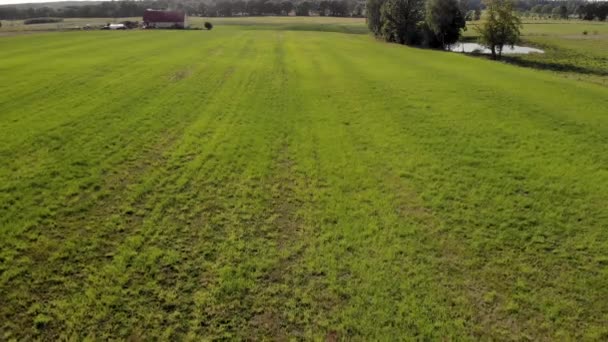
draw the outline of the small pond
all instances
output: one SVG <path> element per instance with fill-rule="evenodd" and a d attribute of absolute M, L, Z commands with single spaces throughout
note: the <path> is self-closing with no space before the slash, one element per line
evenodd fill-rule
<path fill-rule="evenodd" d="M 489 54 L 492 52 L 483 46 L 477 43 L 458 43 L 451 45 L 449 50 L 453 52 L 458 52 L 471 53 L 473 52 L 485 54 Z M 505 54 L 519 54 L 540 53 L 544 53 L 544 51 L 536 48 L 515 45 L 514 47 L 508 46 L 504 46 L 502 53 Z"/>

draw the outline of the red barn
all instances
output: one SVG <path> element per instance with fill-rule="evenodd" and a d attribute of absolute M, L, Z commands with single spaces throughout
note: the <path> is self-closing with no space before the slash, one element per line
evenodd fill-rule
<path fill-rule="evenodd" d="M 186 16 L 184 12 L 177 11 L 159 10 L 153 10 L 149 9 L 144 12 L 143 19 L 144 24 L 146 28 L 185 28 L 186 24 Z"/>

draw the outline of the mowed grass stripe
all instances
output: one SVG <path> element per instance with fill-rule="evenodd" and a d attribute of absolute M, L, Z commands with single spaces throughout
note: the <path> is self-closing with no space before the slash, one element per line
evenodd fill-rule
<path fill-rule="evenodd" d="M 97 32 L 88 37 L 80 34 L 57 35 L 57 41 L 65 41 L 65 47 L 54 47 L 46 49 L 42 46 L 34 52 L 17 53 L 13 56 L 3 56 L 3 75 L 10 76 L 13 82 L 1 85 L 3 93 L 21 100 L 30 99 L 41 89 L 52 90 L 58 92 L 72 90 L 71 86 L 86 84 L 80 83 L 71 83 L 76 79 L 96 71 L 106 75 L 118 70 L 117 62 L 123 60 L 128 56 L 133 61 L 148 55 L 145 50 L 139 50 L 143 54 L 138 56 L 128 53 L 129 49 L 142 49 L 147 45 L 153 50 L 158 50 L 159 46 L 151 46 L 143 43 L 149 42 L 146 36 L 101 36 Z M 40 81 L 33 85 L 31 79 L 27 75 L 32 75 Z M 176 40 L 164 40 L 163 43 L 170 45 L 175 44 Z M 46 37 L 43 41 L 50 41 Z M 80 37 L 87 39 L 81 41 Z M 35 45 L 37 41 L 30 42 Z M 11 48 L 5 51 L 13 51 Z"/>
<path fill-rule="evenodd" d="M 68 106 L 64 108 L 61 101 L 46 103 L 39 113 L 47 119 L 36 122 L 36 115 L 30 120 L 24 120 L 24 125 L 9 125 L 3 135 L 7 140 L 6 149 L 2 148 L 2 157 L 12 161 L 12 169 L 2 171 L 10 171 L 11 177 L 7 175 L 3 184 L 5 188 L 11 188 L 15 184 L 24 184 L 25 180 L 39 180 L 42 174 L 52 173 L 51 169 L 60 169 L 65 162 L 77 163 L 88 158 L 87 163 L 94 165 L 101 161 L 109 162 L 118 159 L 113 165 L 120 164 L 120 156 L 124 159 L 140 146 L 135 144 L 147 144 L 145 137 L 151 137 L 155 129 L 165 129 L 168 123 L 182 116 L 191 116 L 195 114 L 196 106 L 206 100 L 204 91 L 213 91 L 214 82 L 198 83 L 199 89 L 187 89 L 194 86 L 187 80 L 172 80 L 172 74 L 201 72 L 205 77 L 207 72 L 215 73 L 219 65 L 215 64 L 223 56 L 207 57 L 205 63 L 200 63 L 200 53 L 182 54 L 184 58 L 162 68 L 155 67 L 151 78 L 139 78 L 137 73 L 129 75 L 123 84 L 104 97 L 96 96 L 84 106 L 70 106 L 70 101 L 66 101 Z M 190 104 L 191 107 L 177 107 L 183 113 L 174 110 L 183 100 L 178 95 L 186 89 L 194 96 L 196 102 Z M 53 181 L 57 183 L 57 188 L 70 175 L 64 171 L 57 171 Z M 26 145 L 18 156 L 11 153 L 11 147 Z M 14 214 L 32 217 L 17 207 L 13 207 Z M 130 90 L 131 85 L 139 81 L 145 82 L 137 90 Z M 136 95 L 137 101 L 133 101 L 124 94 Z M 53 186 L 49 184 L 40 185 L 53 191 Z M 75 166 L 75 172 L 89 165 Z M 85 102 L 86 94 L 76 100 Z M 221 69 L 216 77 L 224 77 Z M 204 64 L 210 62 L 214 65 L 210 68 Z M 97 151 L 101 143 L 106 147 Z M 69 194 L 73 189 L 62 189 Z M 135 150 L 124 150 L 127 146 Z M 53 115 L 58 122 L 52 122 Z M 32 164 L 40 166 L 32 169 Z M 12 220 L 7 215 L 3 215 L 8 220 Z M 26 126 L 32 130 L 26 131 Z"/>
<path fill-rule="evenodd" d="M 32 205 L 30 213 L 14 212 L 27 220 L 35 220 L 25 227 L 28 231 L 18 239 L 27 238 L 33 240 L 31 248 L 25 250 L 25 255 L 19 256 L 19 240 L 5 239 L 6 248 L 4 257 L 7 263 L 13 265 L 12 272 L 3 274 L 4 284 L 22 271 L 32 267 L 38 283 L 48 285 L 49 277 L 55 277 L 57 263 L 52 261 L 65 259 L 80 260 L 97 259 L 101 256 L 98 249 L 109 243 L 114 244 L 118 242 L 116 234 L 111 235 L 114 240 L 106 240 L 107 234 L 115 230 L 125 229 L 121 225 L 123 220 L 130 221 L 126 213 L 129 205 L 113 202 L 127 200 L 130 196 L 121 193 L 133 185 L 146 169 L 141 167 L 149 162 L 153 168 L 155 161 L 146 159 L 162 157 L 164 149 L 172 145 L 171 140 L 181 137 L 183 128 L 197 116 L 214 98 L 211 94 L 228 89 L 222 86 L 234 72 L 233 66 L 225 65 L 224 71 L 217 65 L 209 72 L 203 72 L 190 80 L 183 80 L 188 83 L 175 89 L 173 94 L 169 93 L 167 98 L 160 97 L 154 105 L 126 118 L 138 118 L 133 126 L 121 124 L 119 133 L 122 139 L 117 141 L 112 137 L 115 133 L 110 125 L 109 130 L 103 132 L 110 135 L 88 143 L 92 151 L 104 147 L 107 142 L 114 142 L 115 148 L 111 147 L 108 155 L 100 155 L 99 160 L 91 159 L 92 155 L 79 144 L 69 144 L 69 153 L 85 153 L 89 159 L 86 165 L 73 165 L 74 169 L 88 168 L 91 174 L 87 180 L 77 169 L 72 176 L 84 183 L 68 189 L 53 188 L 53 184 L 45 184 L 51 187 L 50 192 L 66 191 L 65 195 L 53 198 L 58 204 L 45 203 L 46 212 L 36 221 L 36 210 L 39 206 Z M 159 107 L 162 102 L 175 96 L 175 91 L 179 92 L 188 91 L 194 99 L 200 96 L 199 101 L 188 100 L 187 106 L 177 107 L 169 102 Z M 26 302 L 35 301 L 37 296 L 23 289 L 14 291 L 18 298 L 27 298 Z M 14 218 L 3 233 L 13 235 L 22 231 Z M 31 263 L 43 260 L 45 253 L 51 253 L 50 264 L 42 263 L 35 266 Z M 70 179 L 68 175 L 54 184 L 58 187 Z M 51 287 L 36 294 L 46 297 L 45 293 L 54 293 Z M 79 254 L 85 246 L 91 249 L 91 254 Z M 67 279 L 74 277 L 74 269 L 68 268 Z M 57 206 L 65 201 L 69 204 L 65 209 Z M 142 153 L 148 146 L 153 146 L 150 153 Z M 131 134 L 139 140 L 123 139 Z M 31 259 L 28 251 L 41 257 Z M 27 287 L 37 288 L 35 284 L 23 283 Z M 90 124 L 99 124 L 99 117 Z M 83 225 L 82 219 L 91 221 Z M 200 101 L 201 108 L 195 106 Z M 48 212 L 49 207 L 56 210 Z M 169 82 L 163 77 L 162 82 Z M 172 87 L 168 83 L 166 89 Z"/>
<path fill-rule="evenodd" d="M 225 108 L 226 101 L 223 101 L 223 97 L 219 96 L 217 97 L 218 101 L 214 112 L 212 109 L 211 113 L 216 115 L 209 118 L 211 119 L 220 121 L 223 119 L 223 115 L 217 115 L 225 112 L 231 113 L 230 112 L 229 108 Z M 252 90 L 250 89 L 255 89 L 254 84 L 243 83 L 244 90 L 247 89 Z M 228 130 L 228 134 L 232 133 L 231 130 L 232 126 L 228 125 L 225 125 L 225 118 L 223 120 L 224 126 L 221 127 Z M 191 148 L 199 148 L 200 141 L 196 140 L 193 142 L 197 145 L 191 146 Z M 186 175 L 177 174 L 181 176 L 179 177 L 181 178 L 176 182 L 181 183 L 182 181 L 181 179 Z M 184 187 L 185 184 L 181 185 L 179 189 L 182 190 L 189 188 L 190 187 Z M 197 156 L 197 160 L 205 162 L 206 160 L 203 158 L 199 159 L 198 155 L 193 154 Z M 244 71 L 242 74 L 246 75 L 248 71 Z M 258 75 L 262 75 L 265 73 L 255 73 Z M 213 152 L 213 145 L 209 146 Z M 126 241 L 126 244 L 128 244 L 132 239 Z M 233 89 L 235 88 L 229 87 L 226 89 Z M 119 255 L 118 260 L 122 260 Z M 121 250 L 122 246 L 117 249 Z M 181 146 L 178 150 L 182 150 Z M 155 198 L 152 203 L 157 200 Z M 171 234 L 167 237 L 171 238 Z M 147 187 L 151 184 L 146 184 Z M 228 96 L 232 96 L 230 93 Z M 261 119 L 260 122 L 264 122 Z M 225 143 L 225 137 L 223 141 Z M 210 164 L 213 165 L 213 163 Z M 224 171 L 219 171 L 222 172 Z"/>
<path fill-rule="evenodd" d="M 221 332 L 214 331 L 219 327 L 241 326 L 248 315 L 248 294 L 255 278 L 266 261 L 263 254 L 273 251 L 265 245 L 265 231 L 260 227 L 264 190 L 255 183 L 268 171 L 271 155 L 261 154 L 255 164 L 242 162 L 252 153 L 262 152 L 273 135 L 253 133 L 270 133 L 267 120 L 251 120 L 250 114 L 259 113 L 271 120 L 263 110 L 275 96 L 266 96 L 255 90 L 259 84 L 266 84 L 266 74 L 272 75 L 274 70 L 265 68 L 267 44 L 259 42 L 252 46 L 255 52 L 245 57 L 256 61 L 249 63 L 252 72 L 238 75 L 241 80 L 236 89 L 243 98 L 249 100 L 244 102 L 219 102 L 215 110 L 210 111 L 221 134 L 207 144 L 200 146 L 200 127 L 195 126 L 188 132 L 176 158 L 182 162 L 182 173 L 176 173 L 159 187 L 160 192 L 151 193 L 150 204 L 157 203 L 149 219 L 143 222 L 141 234 L 135 236 L 144 240 L 135 244 L 135 238 L 127 240 L 111 263 L 101 271 L 99 283 L 92 283 L 91 291 L 112 289 L 114 284 L 128 279 L 132 284 L 127 292 L 150 286 L 147 277 L 142 279 L 145 283 L 139 284 L 137 274 L 131 274 L 132 267 L 121 262 L 131 256 L 135 263 L 147 261 L 132 254 L 137 249 L 140 256 L 158 254 L 161 264 L 177 252 L 184 263 L 169 265 L 170 269 L 161 268 L 165 274 L 159 274 L 153 292 L 154 300 L 145 303 L 145 309 L 137 313 L 142 322 L 155 322 L 160 319 L 159 310 L 173 310 L 177 306 L 183 309 L 174 313 L 166 332 L 168 337 L 177 330 L 185 330 L 193 319 L 192 331 L 214 336 L 222 336 Z M 194 279 L 165 277 L 177 272 L 200 276 Z M 158 194 L 168 192 L 180 194 L 168 201 L 157 198 Z M 119 316 L 111 318 L 109 323 L 125 329 Z M 208 314 L 204 326 L 195 316 Z M 224 334 L 242 334 L 240 330 L 227 330 Z M 257 251 L 259 260 L 251 257 L 253 251 Z M 99 331 L 113 332 L 109 326 Z M 181 213 L 175 216 L 166 217 L 168 213 Z M 112 285 L 98 286 L 105 281 Z M 87 314 L 96 310 L 82 310 Z M 101 305 L 96 300 L 93 305 Z M 217 153 L 224 157 L 218 159 Z"/>
<path fill-rule="evenodd" d="M 3 48 L 0 55 L 8 63 L 4 65 L 14 67 L 23 66 L 25 61 L 42 61 L 42 55 L 48 55 L 61 56 L 68 52 L 77 51 L 82 48 L 97 47 L 109 48 L 115 47 L 114 43 L 117 41 L 132 40 L 138 39 L 136 35 L 127 38 L 122 35 L 115 35 L 114 32 L 110 33 L 106 33 L 105 39 L 94 39 L 99 37 L 105 33 L 97 32 L 85 35 L 77 32 L 67 33 L 53 33 L 38 35 L 30 35 L 15 37 L 4 37 L 0 43 Z M 41 65 L 29 65 L 35 68 L 41 67 Z M 27 58 L 18 58 L 21 57 L 27 56 Z M 104 50 L 97 51 L 103 53 Z M 50 40 L 49 35 L 52 37 Z"/>
<path fill-rule="evenodd" d="M 115 42 L 113 37 L 102 36 L 92 40 L 102 44 L 107 39 L 108 49 L 96 50 L 80 47 L 76 54 L 63 51 L 49 50 L 55 53 L 61 53 L 61 56 L 51 56 L 45 51 L 38 53 L 43 59 L 58 60 L 59 67 L 54 67 L 48 63 L 39 63 L 22 57 L 17 60 L 27 60 L 28 68 L 13 67 L 5 75 L 10 76 L 18 82 L 5 85 L 4 94 L 13 101 L 0 104 L 3 115 L 30 110 L 28 104 L 38 104 L 36 99 L 48 94 L 49 99 L 61 100 L 72 94 L 77 94 L 89 101 L 99 95 L 102 91 L 106 93 L 126 88 L 131 91 L 142 89 L 138 84 L 152 84 L 168 63 L 178 63 L 186 58 L 195 58 L 197 63 L 214 57 L 213 49 L 221 46 L 222 41 L 218 39 L 204 39 L 200 36 L 164 36 L 159 34 L 154 36 L 146 35 L 122 36 L 122 41 Z M 33 75 L 40 80 L 34 84 L 26 75 Z M 158 41 L 158 44 L 150 44 L 151 41 Z M 192 46 L 189 50 L 183 46 Z M 87 105 L 84 101 L 78 105 Z M 171 55 L 170 59 L 166 60 L 167 55 Z M 75 88 L 79 91 L 74 93 Z"/>
<path fill-rule="evenodd" d="M 373 146 L 367 137 L 376 136 L 385 138 L 386 128 L 367 125 L 380 118 L 376 115 L 366 115 L 366 100 L 370 100 L 361 87 L 367 81 L 361 78 L 365 71 L 351 66 L 346 53 L 337 50 L 321 55 L 298 51 L 303 60 L 309 59 L 310 63 L 300 62 L 302 76 L 308 85 L 305 97 L 315 99 L 308 115 L 309 130 L 317 136 L 312 140 L 325 185 L 318 195 L 317 227 L 324 227 L 321 233 L 323 243 L 314 245 L 306 255 L 308 265 L 315 265 L 306 271 L 317 274 L 316 280 L 310 282 L 310 294 L 314 295 L 314 312 L 321 313 L 327 308 L 326 316 L 316 317 L 323 326 L 315 330 L 332 331 L 340 336 L 350 334 L 398 338 L 398 332 L 412 336 L 420 334 L 456 335 L 461 328 L 458 313 L 445 311 L 446 293 L 434 279 L 433 275 L 443 271 L 433 255 L 432 247 L 419 244 L 419 239 L 424 240 L 425 234 L 412 234 L 413 221 L 422 226 L 421 231 L 434 228 L 424 226 L 432 223 L 420 218 L 415 194 L 408 194 L 408 205 L 415 208 L 402 208 L 403 202 L 388 190 L 394 189 L 389 171 L 377 154 L 383 146 Z M 440 321 L 445 325 L 433 332 L 432 320 Z M 350 79 L 346 89 L 343 82 L 352 73 L 357 74 L 357 79 Z M 316 84 L 319 78 L 325 79 L 321 88 Z M 404 212 L 415 217 L 399 217 Z M 300 277 L 315 278 L 302 272 Z M 425 258 L 421 258 L 421 248 L 424 248 Z M 326 115 L 340 111 L 340 115 Z"/>
<path fill-rule="evenodd" d="M 478 196 L 490 195 L 490 198 L 479 197 L 478 208 L 470 213 L 479 217 L 471 217 L 470 221 L 481 223 L 479 210 L 483 210 L 483 202 L 490 200 L 489 212 L 483 212 L 488 221 L 497 216 L 496 209 L 502 207 L 511 200 L 504 192 L 511 186 L 515 186 L 514 192 L 525 192 L 510 205 L 516 208 L 522 208 L 527 214 L 518 218 L 523 222 L 506 222 L 505 228 L 540 224 L 543 229 L 527 230 L 516 233 L 507 229 L 501 242 L 496 261 L 503 262 L 506 254 L 510 254 L 511 262 L 525 256 L 527 257 L 519 262 L 523 265 L 536 264 L 543 272 L 556 272 L 557 279 L 538 279 L 537 274 L 529 275 L 527 281 L 538 282 L 535 286 L 525 284 L 538 290 L 536 302 L 526 298 L 521 298 L 525 305 L 537 307 L 544 317 L 529 319 L 535 323 L 521 322 L 528 329 L 533 329 L 539 325 L 546 326 L 553 318 L 555 308 L 551 307 L 556 297 L 563 298 L 563 286 L 570 287 L 577 286 L 579 294 L 572 294 L 573 301 L 559 310 L 574 310 L 583 293 L 588 296 L 587 290 L 591 276 L 593 283 L 605 281 L 605 276 L 601 273 L 584 278 L 578 270 L 582 265 L 595 264 L 601 259 L 590 260 L 587 253 L 581 253 L 576 249 L 584 246 L 593 250 L 590 254 L 600 253 L 602 244 L 596 242 L 606 240 L 605 233 L 592 221 L 585 222 L 585 216 L 594 217 L 606 217 L 599 203 L 606 203 L 605 192 L 597 189 L 598 184 L 608 184 L 605 180 L 606 173 L 590 163 L 603 162 L 601 158 L 588 158 L 596 153 L 603 142 L 603 138 L 590 133 L 586 138 L 581 134 L 569 139 L 559 141 L 558 133 L 563 140 L 567 128 L 557 132 L 549 124 L 541 125 L 537 122 L 521 127 L 522 121 L 519 115 L 526 112 L 526 108 L 510 108 L 505 106 L 504 117 L 495 117 L 484 113 L 496 113 L 496 110 L 474 111 L 479 117 L 474 123 L 466 115 L 460 120 L 451 120 L 448 124 L 452 127 L 441 134 L 433 134 L 430 142 L 441 147 L 430 146 L 432 151 L 446 151 L 445 155 L 439 156 L 432 164 L 440 164 L 444 161 L 451 161 L 461 156 L 465 164 L 446 166 L 446 170 L 465 167 L 474 178 L 469 186 L 461 189 L 463 193 L 453 198 L 458 206 L 446 211 L 457 216 L 463 216 L 459 203 L 464 200 L 475 203 Z M 415 118 L 407 115 L 407 121 L 400 120 L 404 113 L 395 114 L 390 122 L 401 123 L 417 137 L 418 144 L 425 141 L 419 132 L 428 132 L 417 127 L 419 122 L 430 121 L 430 127 L 440 128 L 446 116 L 432 115 L 432 111 L 422 108 L 413 111 L 427 114 Z M 583 305 L 590 308 L 581 314 L 588 317 L 590 331 L 600 328 L 604 318 L 602 314 L 607 309 L 600 299 L 602 292 L 595 292 Z M 510 274 L 506 275 L 503 282 L 492 279 L 501 273 L 495 271 L 503 269 L 502 265 L 490 264 L 484 271 L 490 273 L 489 281 L 496 282 L 492 286 L 503 287 L 500 292 L 505 290 Z M 572 113 L 578 104 L 574 102 L 563 108 L 561 112 L 553 113 L 553 106 L 540 112 L 553 114 L 559 121 L 561 126 L 567 126 L 570 121 L 562 121 L 561 113 Z M 561 257 L 545 261 L 532 251 L 538 249 L 537 253 L 544 253 L 546 248 L 552 250 L 557 247 L 554 253 L 559 253 Z M 517 136 L 523 136 L 528 144 L 521 146 L 500 144 L 493 141 L 496 137 L 505 137 L 501 140 L 518 142 Z M 441 113 L 450 113 L 452 118 L 461 113 L 453 106 L 449 105 L 437 110 Z M 359 75 L 363 74 L 365 56 L 347 54 L 350 58 L 361 62 Z M 493 170 L 497 177 L 483 182 L 484 170 Z M 541 165 L 539 158 L 552 155 L 552 165 Z M 495 184 L 502 181 L 505 188 L 478 187 L 483 184 Z M 505 94 L 506 99 L 523 98 L 528 95 L 523 93 L 519 97 L 512 95 L 513 91 Z M 461 181 L 466 179 L 451 172 L 449 180 Z M 487 257 L 495 253 L 486 246 L 481 254 Z M 553 241 L 568 240 L 568 244 L 560 246 L 552 245 Z M 527 245 L 534 248 L 526 253 L 521 253 L 521 245 Z M 515 184 L 505 183 L 504 176 L 515 177 Z M 437 175 L 445 172 L 440 169 L 421 173 Z M 583 93 L 576 99 L 585 99 L 590 103 L 589 94 Z M 597 108 L 594 119 L 601 118 L 602 108 Z M 594 198 L 588 203 L 580 202 L 579 198 Z M 515 165 L 523 166 L 529 163 L 528 169 L 516 169 Z M 437 101 L 426 108 L 430 109 L 442 103 Z M 486 156 L 481 160 L 475 156 L 485 152 Z M 496 327 L 490 334 L 495 335 L 500 332 Z M 567 221 L 556 226 L 556 219 Z M 466 165 L 475 160 L 474 169 Z M 481 310 L 480 319 L 488 319 Z M 543 115 L 539 119 L 546 123 L 547 117 Z M 511 289 L 514 296 L 521 289 Z M 438 202 L 444 205 L 446 198 L 441 198 Z M 388 75 L 377 82 L 386 82 Z M 530 140 L 538 140 L 537 144 L 530 144 Z M 467 138 L 471 139 L 468 144 L 462 144 Z M 535 103 L 543 103 L 537 96 Z M 520 132 L 528 132 L 531 136 L 525 136 Z M 582 151 L 580 147 L 586 145 L 590 146 Z M 581 177 L 581 172 L 585 172 L 588 177 Z M 390 93 L 390 89 L 384 89 L 384 94 Z M 463 225 L 461 219 L 454 224 Z M 431 180 L 427 180 L 424 184 L 432 184 Z M 493 234 L 484 238 L 496 238 Z M 512 161 L 522 158 L 517 164 Z M 561 155 L 565 157 L 563 161 L 559 161 Z M 511 326 L 503 327 L 507 332 Z M 550 211 L 555 210 L 556 218 Z M 367 124 L 371 131 L 372 123 Z M 478 129 L 481 123 L 484 130 Z M 564 184 L 573 184 L 565 188 Z M 514 146 L 514 151 L 507 147 Z M 552 208 L 548 213 L 545 208 Z M 510 307 L 517 307 L 512 302 Z M 380 146 L 371 149 L 379 150 Z M 374 84 L 368 80 L 366 84 Z M 504 149 L 508 153 L 501 153 Z M 399 148 L 408 148 L 400 145 Z M 416 140 L 410 143 L 416 144 Z"/>

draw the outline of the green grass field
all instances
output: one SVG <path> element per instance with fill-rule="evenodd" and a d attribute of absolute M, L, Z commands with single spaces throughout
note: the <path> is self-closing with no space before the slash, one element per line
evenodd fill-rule
<path fill-rule="evenodd" d="M 67 32 L 4 36 L 0 45 L 0 340 L 116 339 L 149 340 L 253 339 L 382 340 L 408 339 L 443 340 L 608 340 L 608 87 L 558 76 L 552 73 L 452 53 L 424 50 L 379 42 L 367 35 L 323 31 L 352 24 L 302 21 L 293 24 L 219 25 L 212 31 Z M 311 25 L 310 31 L 290 26 Z"/>
<path fill-rule="evenodd" d="M 505 61 L 516 65 L 555 72 L 559 75 L 572 79 L 608 86 L 608 22 L 595 22 L 575 20 L 536 20 L 524 17 L 521 44 L 533 46 L 544 50 L 545 54 L 506 56 Z M 191 27 L 202 28 L 204 21 L 209 21 L 220 27 L 230 27 L 248 30 L 274 30 L 335 32 L 357 34 L 369 34 L 364 18 L 304 17 L 253 17 L 211 18 L 189 17 L 188 22 Z M 86 25 L 101 26 L 109 22 L 119 22 L 123 20 L 141 21 L 141 18 L 67 18 L 62 23 L 27 25 L 23 25 L 23 21 L 5 21 L 0 31 L 0 37 L 4 36 L 37 32 L 64 31 L 78 30 Z M 467 22 L 468 30 L 464 32 L 463 40 L 476 40 L 478 33 L 475 28 L 480 22 Z"/>
<path fill-rule="evenodd" d="M 596 22 L 569 20 L 532 20 L 528 19 L 523 21 L 522 44 L 535 46 L 544 50 L 545 54 L 537 54 L 509 56 L 505 59 L 510 62 L 518 65 L 557 72 L 558 74 L 572 79 L 588 81 L 608 87 L 608 22 Z M 475 28 L 478 22 L 468 23 L 469 30 L 464 35 L 473 40 L 478 33 Z"/>

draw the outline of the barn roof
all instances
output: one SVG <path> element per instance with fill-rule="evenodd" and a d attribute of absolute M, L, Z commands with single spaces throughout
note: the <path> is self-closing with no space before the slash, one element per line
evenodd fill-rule
<path fill-rule="evenodd" d="M 144 22 L 185 22 L 185 12 L 174 11 L 156 10 L 151 10 L 149 9 L 144 12 L 143 19 Z"/>

